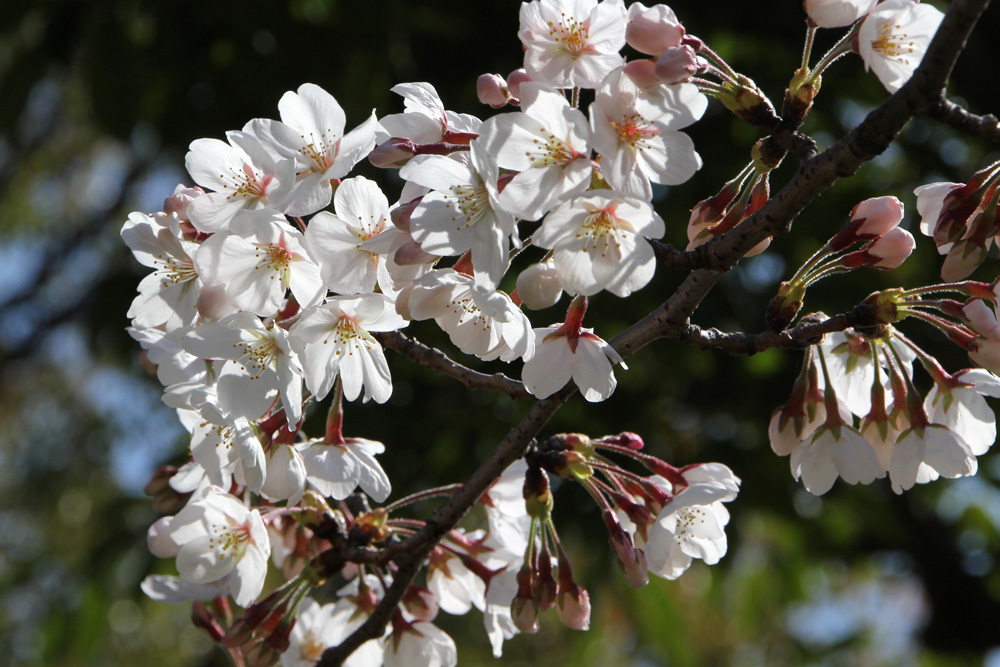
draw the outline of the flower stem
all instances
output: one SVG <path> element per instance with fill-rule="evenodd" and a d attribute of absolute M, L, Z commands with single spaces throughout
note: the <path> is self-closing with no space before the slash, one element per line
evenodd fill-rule
<path fill-rule="evenodd" d="M 457 483 L 415 493 L 400 499 L 384 507 L 388 512 L 392 512 L 406 506 L 422 500 L 436 497 L 452 495 L 463 487 L 462 483 Z"/>

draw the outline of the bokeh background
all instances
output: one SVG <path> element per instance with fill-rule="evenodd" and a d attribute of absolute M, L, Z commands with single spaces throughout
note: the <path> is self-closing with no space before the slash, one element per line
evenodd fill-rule
<path fill-rule="evenodd" d="M 151 603 L 137 589 L 142 576 L 174 567 L 147 554 L 143 533 L 156 516 L 141 489 L 156 466 L 183 458 L 184 434 L 127 334 L 125 314 L 143 272 L 117 235 L 129 210 L 156 211 L 177 182 L 190 182 L 182 168 L 186 145 L 197 137 L 219 137 L 255 117 L 277 117 L 277 99 L 304 82 L 316 82 L 338 97 L 353 128 L 375 107 L 380 116 L 402 110 L 390 87 L 403 81 L 431 81 L 450 109 L 488 116 L 475 97 L 475 77 L 482 72 L 507 73 L 520 65 L 517 1 L 295 0 L 256 3 L 131 0 L 12 0 L 0 11 L 0 657 L 10 665 L 226 665 L 228 658 L 187 622 L 188 606 Z M 544 431 L 640 432 L 651 452 L 679 465 L 699 461 L 724 461 L 745 480 L 729 529 L 729 555 L 715 568 L 696 563 L 678 582 L 655 580 L 644 590 L 629 590 L 609 557 L 599 511 L 577 487 L 556 491 L 556 517 L 594 606 L 593 631 L 578 634 L 561 628 L 553 612 L 543 617 L 541 633 L 507 643 L 502 664 L 657 665 L 863 664 L 1000 665 L 1000 490 L 1000 455 L 982 456 L 978 477 L 934 483 L 895 497 L 885 480 L 858 489 L 840 484 L 820 499 L 803 491 L 769 447 L 765 428 L 771 411 L 786 400 L 802 354 L 774 351 L 743 359 L 663 341 L 633 356 L 612 399 L 596 406 L 575 397 Z M 913 187 L 932 180 L 962 180 L 998 157 L 995 146 L 965 139 L 932 120 L 914 119 L 891 150 L 817 200 L 767 253 L 740 264 L 709 297 L 695 318 L 702 325 L 756 332 L 774 287 L 845 221 L 853 204 L 870 195 L 895 194 L 908 206 L 907 226 L 916 232 Z M 346 432 L 384 441 L 394 495 L 464 479 L 526 409 L 526 404 L 462 387 L 394 357 L 395 395 L 385 407 L 349 405 Z M 805 21 L 799 0 L 675 2 L 674 8 L 686 25 L 778 101 L 800 54 Z M 715 105 L 690 132 L 706 165 L 687 185 L 657 191 L 657 208 L 668 223 L 667 239 L 682 244 L 689 208 L 739 171 L 759 133 Z M 853 55 L 830 70 L 805 129 L 825 148 L 887 95 Z M 862 271 L 818 285 L 809 294 L 806 309 L 840 313 L 877 288 L 933 282 L 941 265 L 928 239 L 920 237 L 915 255 L 895 274 Z M 959 64 L 950 92 L 979 114 L 1000 110 L 992 69 L 998 65 L 1000 9 L 989 10 Z M 651 284 L 627 302 L 605 293 L 593 298 L 588 323 L 608 339 L 662 301 L 682 276 L 661 270 Z M 457 639 L 461 665 L 494 664 L 478 613 L 459 618 L 440 616 L 437 622 Z M 954 370 L 968 365 L 963 353 L 917 323 L 902 327 Z M 394 175 L 363 164 L 357 172 L 379 180 L 393 200 L 400 184 Z M 420 323 L 409 331 L 450 351 L 433 326 Z M 562 305 L 532 318 L 539 327 L 561 318 Z M 779 189 L 795 168 L 792 159 L 773 178 Z M 992 280 L 1000 265 L 993 260 L 978 275 Z M 835 35 L 820 34 L 817 49 L 832 45 Z"/>

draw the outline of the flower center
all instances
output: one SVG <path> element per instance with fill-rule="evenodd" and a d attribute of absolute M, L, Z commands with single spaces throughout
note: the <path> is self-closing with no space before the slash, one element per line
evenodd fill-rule
<path fill-rule="evenodd" d="M 261 269 L 272 272 L 270 279 L 273 280 L 277 277 L 284 280 L 290 265 L 293 255 L 283 243 L 276 244 L 258 245 L 258 250 L 255 256 L 259 260 L 254 269 L 256 271 Z"/>
<path fill-rule="evenodd" d="M 239 361 L 245 370 L 249 372 L 252 380 L 260 379 L 261 375 L 273 362 L 281 352 L 280 348 L 272 335 L 262 335 L 258 340 L 251 342 L 242 341 L 234 343 L 233 347 L 240 351 L 241 357 Z"/>
<path fill-rule="evenodd" d="M 698 527 L 706 523 L 706 517 L 707 513 L 702 509 L 698 507 L 688 507 L 677 510 L 677 522 L 675 536 L 678 541 L 684 543 L 690 543 L 695 537 Z"/>
<path fill-rule="evenodd" d="M 342 314 L 328 336 L 323 342 L 327 344 L 332 340 L 337 349 L 334 353 L 338 356 L 346 352 L 348 356 L 353 356 L 355 350 L 363 344 L 371 350 L 371 343 L 374 339 L 354 318 L 348 315 Z"/>
<path fill-rule="evenodd" d="M 298 150 L 306 161 L 312 163 L 314 171 L 321 173 L 326 171 L 334 163 L 339 147 L 339 141 L 332 129 L 328 129 L 318 138 L 313 134 L 299 136 L 304 142 L 308 140 L 306 145 Z"/>
<path fill-rule="evenodd" d="M 561 50 L 576 57 L 592 49 L 589 44 L 589 29 L 586 24 L 563 13 L 558 23 L 548 22 L 549 35 L 559 46 Z"/>
<path fill-rule="evenodd" d="M 245 550 L 246 544 L 250 542 L 250 524 L 231 524 L 227 526 L 217 524 L 213 525 L 209 540 L 209 548 L 213 551 L 218 551 L 220 560 L 232 557 L 239 560 Z"/>
<path fill-rule="evenodd" d="M 620 248 L 625 235 L 632 231 L 627 222 L 619 219 L 609 209 L 597 209 L 586 217 L 575 238 L 583 239 L 583 252 L 593 251 L 599 252 L 602 257 L 606 256 L 609 249 L 613 246 L 616 251 Z"/>
<path fill-rule="evenodd" d="M 469 227 L 477 221 L 490 208 L 488 194 L 485 185 L 481 183 L 477 185 L 456 185 L 451 188 L 452 196 L 445 201 L 448 208 L 456 207 L 457 209 L 451 219 L 458 224 L 456 230 Z M 464 217 L 464 225 L 459 221 Z"/>
<path fill-rule="evenodd" d="M 164 290 L 172 285 L 176 285 L 188 282 L 197 278 L 197 274 L 194 268 L 192 260 L 189 258 L 180 259 L 175 257 L 164 258 L 163 254 L 157 255 L 157 262 L 160 266 L 157 273 L 161 279 L 161 285 Z"/>
<path fill-rule="evenodd" d="M 907 33 L 892 33 L 894 27 L 898 31 L 903 27 L 898 24 L 894 26 L 887 22 L 878 26 L 878 38 L 872 42 L 872 49 L 884 57 L 898 60 L 905 65 L 910 63 L 904 56 L 913 53 L 913 41 L 905 42 L 909 37 Z"/>
<path fill-rule="evenodd" d="M 226 199 L 243 198 L 261 200 L 267 200 L 267 188 L 273 179 L 273 173 L 262 177 L 251 165 L 244 163 L 242 171 L 237 171 L 231 168 L 229 179 L 232 192 L 228 195 Z"/>
<path fill-rule="evenodd" d="M 525 153 L 531 159 L 532 167 L 544 167 L 564 165 L 577 158 L 581 155 L 545 128 L 541 128 L 542 138 L 533 139 L 534 149 Z"/>
<path fill-rule="evenodd" d="M 630 146 L 634 149 L 642 150 L 644 141 L 658 133 L 656 129 L 652 127 L 652 124 L 640 115 L 636 114 L 629 116 L 623 116 L 622 120 L 618 121 L 611 121 L 610 123 L 617 133 L 620 144 L 626 144 Z"/>

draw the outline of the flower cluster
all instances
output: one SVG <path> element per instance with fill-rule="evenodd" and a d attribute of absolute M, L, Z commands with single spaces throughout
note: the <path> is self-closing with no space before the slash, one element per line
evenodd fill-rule
<path fill-rule="evenodd" d="M 537 631 L 539 614 L 555 606 L 565 626 L 583 630 L 590 625 L 589 593 L 577 583 L 553 522 L 551 475 L 578 483 L 597 505 L 628 583 L 642 587 L 650 574 L 675 580 L 697 559 L 713 565 L 727 552 L 726 524 L 741 482 L 725 464 L 705 463 L 676 467 L 646 453 L 633 432 L 593 439 L 577 432 L 537 441 L 480 498 L 487 526 L 442 528 L 402 512 L 418 501 L 457 494 L 461 484 L 432 489 L 387 503 L 392 487 L 378 460 L 386 444 L 344 434 L 344 401 L 388 402 L 394 387 L 383 345 L 434 357 L 460 379 L 501 379 L 511 393 L 558 401 L 572 385 L 590 402 L 605 401 L 615 392 L 620 353 L 583 323 L 592 297 L 604 291 L 622 299 L 650 284 L 656 268 L 655 242 L 667 229 L 652 203 L 655 189 L 686 183 L 703 165 L 685 129 L 702 117 L 711 97 L 757 127 L 795 129 L 819 88 L 819 73 L 853 47 L 891 91 L 903 84 L 915 67 L 941 13 L 911 0 L 805 2 L 811 21 L 805 59 L 786 95 L 794 114 L 782 121 L 763 92 L 682 25 L 669 7 L 611 0 L 532 0 L 520 6 L 524 66 L 506 78 L 486 73 L 476 82 L 479 99 L 499 112 L 485 119 L 447 109 L 432 85 L 421 81 L 395 85 L 404 111 L 380 117 L 374 112 L 351 130 L 338 100 L 315 84 L 304 84 L 280 98 L 277 119 L 253 119 L 224 138 L 194 140 L 184 161 L 195 187 L 179 186 L 157 213 L 131 213 L 120 234 L 139 262 L 151 269 L 129 311 L 131 334 L 142 346 L 190 438 L 189 461 L 157 472 L 147 489 L 164 515 L 147 532 L 151 552 L 175 562 L 178 575 L 149 576 L 142 587 L 155 600 L 194 601 L 192 619 L 241 664 L 311 665 L 392 602 L 389 617 L 347 664 L 455 665 L 455 644 L 433 622 L 440 611 L 460 615 L 478 608 L 496 655 L 515 633 Z M 963 283 L 872 295 L 873 331 L 834 334 L 809 353 L 792 397 L 771 420 L 772 445 L 811 492 L 825 493 L 837 478 L 863 484 L 888 473 L 897 492 L 929 479 L 970 474 L 996 434 L 992 415 L 981 396 L 1000 393 L 1000 379 L 974 368 L 951 375 L 890 325 L 911 315 L 936 324 L 983 366 L 1000 367 L 1000 332 L 995 284 Z M 777 332 L 795 319 L 807 288 L 822 278 L 862 267 L 895 269 L 914 249 L 899 200 L 885 196 L 858 204 L 848 224 L 782 286 L 767 316 Z M 991 245 L 995 166 L 965 185 L 933 184 L 917 202 L 929 234 L 965 268 Z M 753 218 L 770 200 L 770 175 L 784 156 L 762 139 L 737 177 L 693 208 L 688 227 L 690 252 Z M 411 321 L 433 320 L 459 352 L 485 362 L 520 363 L 520 381 L 478 373 L 400 333 Z M 813 31 L 853 24 L 849 33 L 812 71 L 807 67 Z M 402 576 L 396 560 L 413 544 L 427 548 L 425 586 Z M 398 196 L 388 196 L 377 182 L 351 172 L 365 159 L 403 181 Z M 536 327 L 526 311 L 554 307 L 566 293 L 569 303 L 563 321 Z M 330 396 L 326 429 L 321 436 L 307 434 L 307 416 Z M 913 386 L 913 360 L 927 368 L 935 386 L 923 400 Z M 336 600 L 323 606 L 309 594 L 327 582 L 337 582 Z M 925 299 L 934 290 L 963 293 L 969 302 Z M 266 591 L 268 569 L 280 571 L 285 583 Z M 646 477 L 614 463 L 614 455 L 646 469 Z M 625 45 L 649 57 L 624 60 Z M 767 249 L 768 238 L 744 255 Z M 229 598 L 245 611 L 235 618 Z"/>

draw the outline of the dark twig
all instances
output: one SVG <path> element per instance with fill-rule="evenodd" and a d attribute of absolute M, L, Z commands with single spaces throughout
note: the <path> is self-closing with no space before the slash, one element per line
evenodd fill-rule
<path fill-rule="evenodd" d="M 457 363 L 439 350 L 425 345 L 399 332 L 394 331 L 373 334 L 380 343 L 419 364 L 459 380 L 469 389 L 483 389 L 506 394 L 515 399 L 526 398 L 530 396 L 522 383 L 501 373 L 491 374 L 484 374 Z"/>
<path fill-rule="evenodd" d="M 957 104 L 946 99 L 942 99 L 928 110 L 928 115 L 937 120 L 963 133 L 973 137 L 985 139 L 994 142 L 1000 142 L 1000 121 L 992 114 L 981 116 L 971 113 Z"/>

